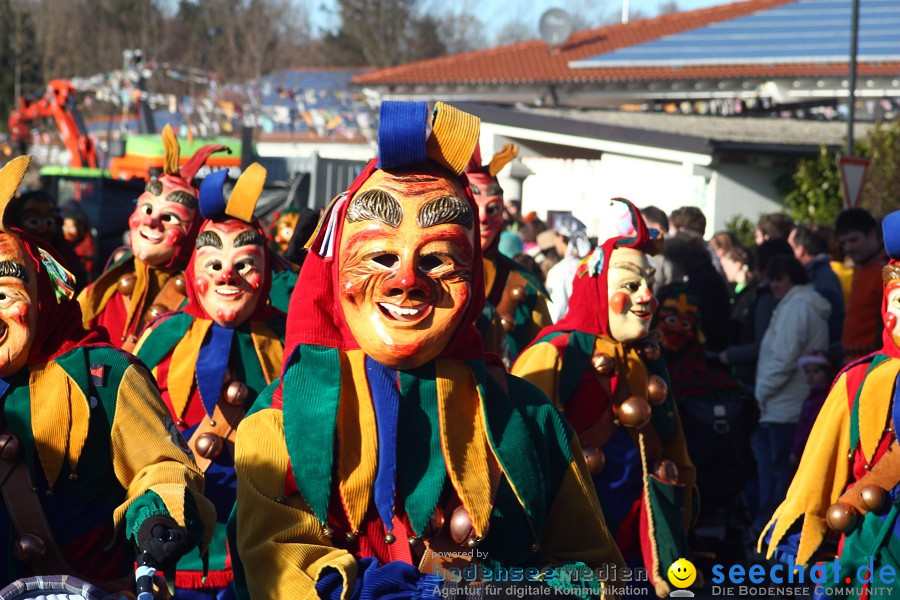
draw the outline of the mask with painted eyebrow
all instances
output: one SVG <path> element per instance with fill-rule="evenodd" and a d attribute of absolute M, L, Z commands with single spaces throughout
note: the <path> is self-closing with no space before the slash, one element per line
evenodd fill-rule
<path fill-rule="evenodd" d="M 0 284 L 0 377 L 6 377 L 19 371 L 26 363 L 38 329 L 37 275 L 21 241 L 13 235 L 0 232 L 0 276 L 17 278 Z"/>

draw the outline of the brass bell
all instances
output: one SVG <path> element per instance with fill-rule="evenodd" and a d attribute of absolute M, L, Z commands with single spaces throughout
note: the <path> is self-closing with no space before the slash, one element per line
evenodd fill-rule
<path fill-rule="evenodd" d="M 248 393 L 248 388 L 244 383 L 237 381 L 232 381 L 225 390 L 225 400 L 231 405 L 242 405 L 246 400 Z"/>
<path fill-rule="evenodd" d="M 481 537 L 477 536 L 473 527 L 470 516 L 463 506 L 459 506 L 454 511 L 450 520 L 450 530 L 451 538 L 458 544 L 467 546 L 473 549 L 481 541 Z"/>
<path fill-rule="evenodd" d="M 642 352 L 645 359 L 650 361 L 654 361 L 659 359 L 661 354 L 661 350 L 659 344 L 655 342 L 647 342 L 643 347 Z"/>
<path fill-rule="evenodd" d="M 118 282 L 118 291 L 121 295 L 130 297 L 132 295 L 136 282 L 136 276 L 132 273 L 121 276 Z"/>
<path fill-rule="evenodd" d="M 521 298 L 525 295 L 525 288 L 517 286 L 510 289 L 510 295 L 512 298 L 517 300 Z"/>
<path fill-rule="evenodd" d="M 389 545 L 393 544 L 396 540 L 396 536 L 392 533 L 387 533 L 384 537 L 384 539 L 385 543 Z"/>
<path fill-rule="evenodd" d="M 867 511 L 872 512 L 877 512 L 884 506 L 887 500 L 887 495 L 886 491 L 877 485 L 871 484 L 862 487 L 859 491 L 858 497 L 860 505 Z"/>
<path fill-rule="evenodd" d="M 663 378 L 657 375 L 650 375 L 648 383 L 648 398 L 651 404 L 655 406 L 661 405 L 666 401 L 668 393 L 668 388 L 667 384 Z"/>
<path fill-rule="evenodd" d="M 212 460 L 216 458 L 221 452 L 223 448 L 223 443 L 221 437 L 213 433 L 208 432 L 200 435 L 196 442 L 196 449 L 198 454 L 204 458 Z"/>
<path fill-rule="evenodd" d="M 179 274 L 174 277 L 173 285 L 176 290 L 182 295 L 186 295 L 186 284 L 185 279 L 183 274 Z"/>
<path fill-rule="evenodd" d="M 0 460 L 11 462 L 15 461 L 18 455 L 19 445 L 18 439 L 14 434 L 5 433 L 0 435 Z"/>
<path fill-rule="evenodd" d="M 654 473 L 658 479 L 666 483 L 673 484 L 677 483 L 678 479 L 678 468 L 673 461 L 666 459 L 661 459 L 657 464 Z"/>
<path fill-rule="evenodd" d="M 442 509 L 438 507 L 434 511 L 430 517 L 428 522 L 425 526 L 422 533 L 422 537 L 426 539 L 430 539 L 436 536 L 440 532 L 444 525 L 445 519 Z"/>
<path fill-rule="evenodd" d="M 615 360 L 607 354 L 595 354 L 591 360 L 594 368 L 600 375 L 609 375 L 615 370 Z"/>
<path fill-rule="evenodd" d="M 39 562 L 46 553 L 46 547 L 45 543 L 39 536 L 32 534 L 25 534 L 18 538 L 14 550 L 14 556 L 19 560 L 29 565 L 33 565 Z"/>
<path fill-rule="evenodd" d="M 857 521 L 858 515 L 855 508 L 839 502 L 829 507 L 826 513 L 826 520 L 829 527 L 837 532 L 848 533 L 855 527 Z"/>
<path fill-rule="evenodd" d="M 595 446 L 588 446 L 583 448 L 583 454 L 588 468 L 591 474 L 598 474 L 604 469 L 606 460 L 604 452 Z"/>
<path fill-rule="evenodd" d="M 648 424 L 652 415 L 651 407 L 649 403 L 645 398 L 637 396 L 631 396 L 615 408 L 616 416 L 620 423 L 626 427 L 633 428 L 639 428 Z"/>
<path fill-rule="evenodd" d="M 162 304 L 156 303 L 151 305 L 145 314 L 146 318 L 144 319 L 148 322 L 152 321 L 169 311 L 168 307 Z"/>

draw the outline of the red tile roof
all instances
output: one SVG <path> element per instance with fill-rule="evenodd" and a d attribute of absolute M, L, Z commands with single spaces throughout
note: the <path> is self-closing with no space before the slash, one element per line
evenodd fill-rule
<path fill-rule="evenodd" d="M 566 43 L 554 51 L 542 40 L 532 40 L 495 48 L 425 60 L 387 68 L 354 77 L 353 82 L 360 85 L 485 85 L 544 83 L 579 83 L 605 81 L 675 79 L 713 79 L 746 77 L 847 76 L 847 64 L 720 65 L 677 67 L 620 67 L 573 69 L 568 66 L 569 61 L 582 59 L 722 21 L 736 18 L 789 3 L 795 0 L 749 0 L 690 11 L 676 13 L 574 33 Z M 887 63 L 860 63 L 859 76 L 900 74 L 900 62 Z"/>

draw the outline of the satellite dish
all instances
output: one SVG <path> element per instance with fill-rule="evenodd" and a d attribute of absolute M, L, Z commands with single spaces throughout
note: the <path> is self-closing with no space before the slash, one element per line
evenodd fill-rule
<path fill-rule="evenodd" d="M 565 42 L 573 32 L 573 23 L 571 18 L 565 10 L 558 8 L 552 8 L 544 12 L 540 18 L 539 27 L 539 32 L 543 40 L 550 46 L 558 46 Z"/>

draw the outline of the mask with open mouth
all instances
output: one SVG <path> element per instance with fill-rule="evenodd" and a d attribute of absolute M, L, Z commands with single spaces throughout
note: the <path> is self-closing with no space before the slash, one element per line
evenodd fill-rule
<path fill-rule="evenodd" d="M 37 277 L 32 261 L 27 255 L 22 241 L 16 236 L 6 233 L 0 233 L 0 377 L 6 377 L 18 371 L 26 364 L 34 340 L 38 322 Z"/>
<path fill-rule="evenodd" d="M 419 169 L 414 172 L 378 170 L 364 183 L 349 204 L 341 238 L 338 283 L 340 302 L 348 327 L 364 352 L 380 363 L 398 369 L 415 368 L 437 357 L 449 343 L 462 321 L 471 298 L 474 251 L 474 214 L 458 181 L 436 169 Z"/>
<path fill-rule="evenodd" d="M 239 326 L 254 314 L 261 295 L 267 275 L 265 250 L 263 238 L 254 226 L 237 219 L 228 219 L 221 221 L 206 221 L 196 241 L 197 250 L 192 262 L 193 274 L 192 284 L 195 288 L 200 305 L 210 318 L 221 326 L 230 328 Z"/>

